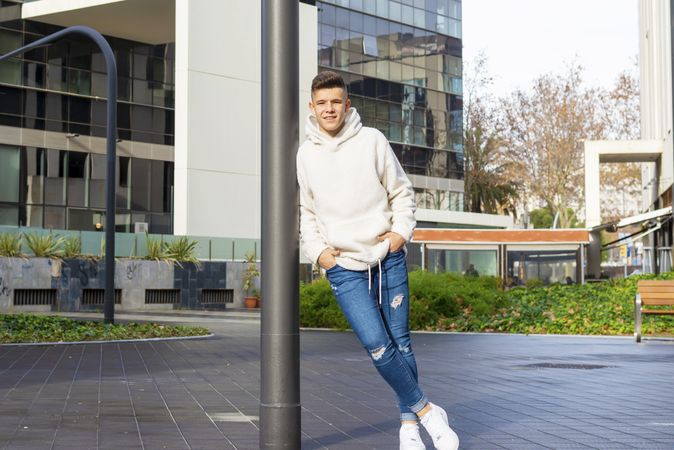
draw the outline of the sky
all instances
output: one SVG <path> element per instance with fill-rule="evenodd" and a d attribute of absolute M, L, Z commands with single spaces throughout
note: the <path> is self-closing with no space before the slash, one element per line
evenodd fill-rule
<path fill-rule="evenodd" d="M 470 63 L 481 50 L 488 56 L 488 69 L 494 80 L 492 91 L 497 97 L 507 94 L 518 88 L 527 89 L 534 78 L 546 73 L 562 73 L 571 61 L 578 61 L 585 69 L 585 80 L 591 85 L 610 88 L 621 71 L 632 68 L 638 54 L 638 0 L 462 0 L 463 56 L 464 63 Z"/>

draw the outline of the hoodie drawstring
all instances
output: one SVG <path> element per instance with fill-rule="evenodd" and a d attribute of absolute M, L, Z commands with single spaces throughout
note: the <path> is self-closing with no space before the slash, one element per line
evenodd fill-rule
<path fill-rule="evenodd" d="M 382 259 L 378 258 L 379 278 L 379 304 L 381 308 L 382 302 L 382 273 L 381 260 Z"/>
<path fill-rule="evenodd" d="M 380 307 L 382 303 L 382 273 L 381 258 L 378 258 L 379 283 L 378 290 L 378 300 Z M 371 268 L 368 264 L 368 294 L 372 293 L 371 292 Z"/>

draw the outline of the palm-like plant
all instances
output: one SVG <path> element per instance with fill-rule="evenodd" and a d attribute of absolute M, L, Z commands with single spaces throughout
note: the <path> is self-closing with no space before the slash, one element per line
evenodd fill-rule
<path fill-rule="evenodd" d="M 63 256 L 67 258 L 74 258 L 81 255 L 81 250 L 82 246 L 81 243 L 81 239 L 76 235 L 71 235 L 63 240 Z"/>
<path fill-rule="evenodd" d="M 0 235 L 0 256 L 9 257 L 23 256 L 21 249 L 22 237 L 21 233 L 4 233 Z"/>
<path fill-rule="evenodd" d="M 63 237 L 58 236 L 54 237 L 51 233 L 42 235 L 37 233 L 30 233 L 25 235 L 27 245 L 36 257 L 40 257 L 57 258 L 63 256 L 63 251 L 62 247 L 64 241 Z"/>
<path fill-rule="evenodd" d="M 146 242 L 147 254 L 145 258 L 150 260 L 161 261 L 165 259 L 164 244 L 160 239 L 151 238 L 146 233 Z"/>
<path fill-rule="evenodd" d="M 183 262 L 193 263 L 198 266 L 200 266 L 200 262 L 195 254 L 196 247 L 199 243 L 196 241 L 190 241 L 187 236 L 183 236 L 178 239 L 168 243 L 165 243 L 164 250 L 164 257 L 173 260 L 179 265 Z"/>

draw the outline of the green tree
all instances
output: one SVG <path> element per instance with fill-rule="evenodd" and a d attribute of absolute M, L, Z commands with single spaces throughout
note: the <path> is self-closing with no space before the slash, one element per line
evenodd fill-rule
<path fill-rule="evenodd" d="M 530 222 L 534 228 L 539 229 L 544 229 L 551 228 L 553 223 L 554 218 L 551 212 L 548 208 L 539 208 L 530 212 L 529 216 Z"/>
<path fill-rule="evenodd" d="M 529 213 L 529 218 L 535 229 L 547 229 L 552 228 L 555 216 L 549 207 L 543 207 L 534 210 Z M 566 214 L 569 219 L 567 228 L 575 228 L 583 225 L 578 220 L 575 213 L 572 208 L 567 208 Z M 557 228 L 562 228 L 558 218 Z"/>
<path fill-rule="evenodd" d="M 485 213 L 514 213 L 519 184 L 509 177 L 513 163 L 504 158 L 503 149 L 504 142 L 499 129 L 493 100 L 489 95 L 488 87 L 492 81 L 486 66 L 487 60 L 483 53 L 476 58 L 473 66 L 465 80 L 464 121 L 464 177 L 465 209 L 470 212 Z"/>

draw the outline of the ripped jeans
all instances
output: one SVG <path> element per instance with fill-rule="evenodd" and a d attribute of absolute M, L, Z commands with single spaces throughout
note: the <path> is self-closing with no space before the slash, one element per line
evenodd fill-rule
<path fill-rule="evenodd" d="M 409 329 L 409 299 L 408 276 L 404 251 L 390 252 L 381 263 L 381 273 L 376 265 L 370 271 L 351 271 L 337 265 L 329 269 L 326 274 L 339 305 L 353 330 L 371 358 L 377 370 L 398 396 L 401 420 L 417 421 L 417 413 L 429 402 L 419 387 L 416 362 L 412 350 Z M 379 302 L 379 279 L 381 275 L 381 306 Z"/>

